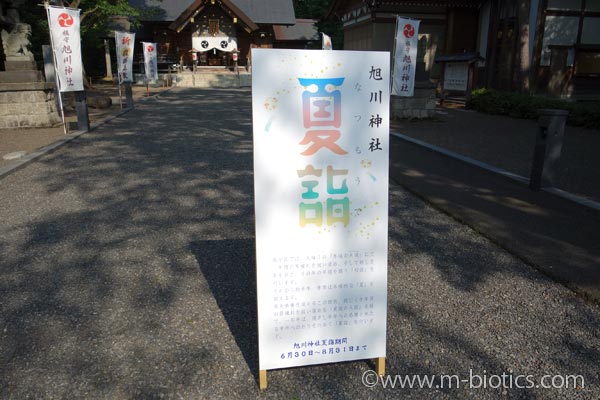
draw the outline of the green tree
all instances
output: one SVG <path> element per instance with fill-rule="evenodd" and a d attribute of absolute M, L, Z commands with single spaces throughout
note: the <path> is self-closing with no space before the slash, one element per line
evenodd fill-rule
<path fill-rule="evenodd" d="M 342 22 L 335 20 L 330 20 L 326 19 L 328 11 L 333 0 L 295 0 L 293 1 L 296 18 L 316 19 L 316 27 L 319 32 L 323 32 L 331 37 L 334 50 L 335 49 L 343 49 L 343 39 Z"/>
<path fill-rule="evenodd" d="M 159 8 L 138 8 L 130 5 L 127 0 L 55 0 L 56 5 L 65 7 L 81 9 L 81 23 L 82 53 L 85 70 L 89 76 L 99 76 L 105 74 L 104 51 L 104 39 L 113 36 L 110 26 L 112 16 L 128 16 L 133 29 L 137 28 L 140 24 L 140 20 L 150 16 L 158 12 Z M 113 62 L 117 59 L 113 56 Z"/>
<path fill-rule="evenodd" d="M 104 74 L 104 59 L 103 38 L 112 35 L 108 30 L 112 15 L 124 15 L 129 17 L 132 28 L 139 27 L 141 19 L 157 14 L 157 8 L 137 8 L 130 5 L 127 0 L 55 0 L 48 3 L 52 5 L 81 9 L 81 37 L 82 53 L 85 69 L 90 76 Z M 40 69 L 43 64 L 41 45 L 50 43 L 48 23 L 44 7 L 38 6 L 44 1 L 28 1 L 19 7 L 19 11 L 22 21 L 31 25 L 32 29 L 31 48 Z"/>
<path fill-rule="evenodd" d="M 314 19 L 320 19 L 325 16 L 331 2 L 331 0 L 294 0 L 294 10 L 297 18 Z"/>
<path fill-rule="evenodd" d="M 81 9 L 81 26 L 82 34 L 88 30 L 97 28 L 106 29 L 111 17 L 116 15 L 129 16 L 131 23 L 135 26 L 139 25 L 139 20 L 148 9 L 141 9 L 131 6 L 127 0 L 73 0 L 69 1 L 59 0 L 55 0 L 56 5 L 65 7 Z"/>

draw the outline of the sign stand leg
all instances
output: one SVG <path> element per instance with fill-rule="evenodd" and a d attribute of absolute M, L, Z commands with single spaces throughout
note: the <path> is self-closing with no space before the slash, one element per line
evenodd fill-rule
<path fill-rule="evenodd" d="M 260 390 L 265 390 L 267 387 L 267 370 L 260 370 L 259 373 L 259 386 Z"/>
<path fill-rule="evenodd" d="M 376 371 L 379 376 L 383 376 L 385 373 L 385 357 L 380 357 L 376 359 Z"/>
<path fill-rule="evenodd" d="M 59 101 L 58 102 L 61 114 L 63 125 L 64 134 L 67 135 L 68 131 L 68 125 L 65 116 L 63 101 L 62 94 L 58 88 L 59 88 L 58 83 L 56 87 L 56 92 L 58 96 Z"/>
<path fill-rule="evenodd" d="M 77 119 L 77 126 L 79 130 L 89 131 L 90 127 L 87 102 L 86 99 L 86 91 L 76 91 L 75 94 L 76 107 Z"/>

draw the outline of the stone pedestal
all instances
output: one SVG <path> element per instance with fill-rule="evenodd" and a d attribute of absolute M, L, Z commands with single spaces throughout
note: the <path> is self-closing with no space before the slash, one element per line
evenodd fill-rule
<path fill-rule="evenodd" d="M 54 91 L 54 84 L 42 82 L 32 82 L 28 83 L 0 83 L 0 129 L 30 128 L 33 127 L 50 127 L 61 123 L 61 119 L 58 113 Z"/>
<path fill-rule="evenodd" d="M 415 82 L 414 95 L 413 97 L 409 97 L 391 96 L 390 114 L 392 119 L 417 119 L 432 118 L 435 116 L 436 100 L 436 85 L 429 82 Z"/>
<path fill-rule="evenodd" d="M 2 30 L 1 35 L 6 58 L 5 63 L 5 71 L 0 71 L 0 129 L 11 129 L 23 127 L 50 127 L 58 124 L 62 121 L 58 114 L 54 90 L 55 85 L 44 81 L 43 73 L 37 70 L 34 58 L 28 49 L 30 28 L 27 24 L 16 23 L 11 31 Z"/>

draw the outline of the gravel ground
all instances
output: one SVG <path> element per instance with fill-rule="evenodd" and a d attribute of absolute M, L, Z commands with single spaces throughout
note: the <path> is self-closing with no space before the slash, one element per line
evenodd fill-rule
<path fill-rule="evenodd" d="M 16 161 L 3 159 L 4 155 L 16 152 L 23 151 L 30 153 L 38 149 L 55 142 L 64 136 L 64 129 L 62 125 L 50 128 L 32 128 L 4 129 L 0 130 L 0 167 L 6 166 Z M 92 124 L 110 115 L 115 114 L 121 110 L 118 94 L 118 86 L 112 85 L 96 85 L 93 90 L 94 94 L 102 94 L 111 97 L 112 101 L 112 106 L 107 109 L 99 109 L 89 108 L 89 117 Z M 77 118 L 74 108 L 67 106 L 65 111 L 65 115 L 68 125 L 75 129 Z M 134 101 L 138 100 L 146 95 L 146 88 L 142 86 L 133 86 Z M 160 87 L 151 87 L 149 90 L 150 95 L 162 92 L 168 88 Z"/>
<path fill-rule="evenodd" d="M 44 398 L 95 399 L 203 398 L 350 399 L 363 398 L 476 399 L 600 399 L 600 309 L 538 273 L 471 230 L 435 210 L 397 186 L 390 187 L 390 222 L 387 366 L 388 374 L 457 375 L 463 381 L 451 388 L 433 389 L 367 388 L 361 383 L 361 374 L 375 366 L 368 360 L 269 372 L 269 388 L 263 393 L 258 390 L 251 119 L 250 91 L 246 90 L 195 90 L 178 88 L 141 104 L 137 108 L 1 180 L 0 188 L 0 399 Z M 489 376 L 502 374 L 529 375 L 536 384 L 545 375 L 583 375 L 586 387 L 574 389 L 516 389 L 468 388 L 469 375 Z"/>

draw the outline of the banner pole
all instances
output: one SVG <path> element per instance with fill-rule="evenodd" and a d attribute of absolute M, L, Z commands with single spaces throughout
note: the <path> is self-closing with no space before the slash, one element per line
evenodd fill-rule
<path fill-rule="evenodd" d="M 53 8 L 58 8 L 63 9 L 77 11 L 81 11 L 79 10 L 81 9 L 77 8 L 62 6 L 57 6 L 49 5 L 48 3 L 48 8 L 52 7 Z"/>
<path fill-rule="evenodd" d="M 396 26 L 394 38 L 394 43 L 392 57 L 391 73 L 390 86 L 390 95 L 393 95 L 395 69 L 396 57 L 397 42 L 398 32 L 399 20 L 399 16 L 397 16 L 396 21 Z"/>
<path fill-rule="evenodd" d="M 59 106 L 61 114 L 63 125 L 63 130 L 65 135 L 67 135 L 67 126 L 62 95 L 60 88 L 60 82 L 58 72 L 55 72 L 55 84 L 58 90 L 57 91 L 59 98 Z M 57 68 L 56 54 L 55 52 L 54 43 L 51 33 L 50 38 L 55 71 L 58 71 Z M 50 17 L 48 9 L 50 5 L 46 2 L 42 5 L 44 6 L 47 16 L 48 23 L 50 29 L 51 23 Z"/>
<path fill-rule="evenodd" d="M 60 109 L 63 125 L 63 130 L 65 135 L 69 134 L 68 133 L 67 129 L 67 125 L 64 108 L 63 99 L 62 94 L 60 90 L 60 86 L 57 82 L 59 101 Z M 55 79 L 58 80 L 58 77 Z"/>
<path fill-rule="evenodd" d="M 120 73 L 118 73 L 118 86 L 119 96 L 120 108 L 123 109 L 122 94 L 121 84 Z"/>
<path fill-rule="evenodd" d="M 115 39 L 117 58 L 117 71 L 118 89 L 120 106 L 121 111 L 123 108 L 122 96 L 121 81 L 121 73 L 119 70 L 120 68 L 119 55 L 118 38 L 117 31 L 115 31 Z"/>

